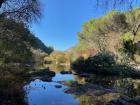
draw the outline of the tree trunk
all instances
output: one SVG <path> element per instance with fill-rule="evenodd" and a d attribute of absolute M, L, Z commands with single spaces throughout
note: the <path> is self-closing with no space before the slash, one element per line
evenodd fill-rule
<path fill-rule="evenodd" d="M 0 0 L 0 9 L 2 6 L 2 4 L 7 0 Z"/>

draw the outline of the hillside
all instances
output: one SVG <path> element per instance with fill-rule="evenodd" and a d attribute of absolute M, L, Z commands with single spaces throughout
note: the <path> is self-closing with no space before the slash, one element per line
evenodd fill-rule
<path fill-rule="evenodd" d="M 78 38 L 79 42 L 74 48 L 70 49 L 70 52 L 76 52 L 81 55 L 83 56 L 86 55 L 86 56 L 95 55 L 90 53 L 92 48 L 93 49 L 92 51 L 93 53 L 98 52 L 105 52 L 105 51 L 114 53 L 117 56 L 121 59 L 125 59 L 130 58 L 128 59 L 139 61 L 140 55 L 140 32 L 139 27 L 140 27 L 139 23 L 140 17 L 140 8 L 134 10 L 125 12 L 113 11 L 112 11 L 105 16 L 96 19 L 92 19 L 85 23 L 84 23 L 82 31 L 78 33 Z"/>
<path fill-rule="evenodd" d="M 13 20 L 5 19 L 1 18 L 0 21 L 0 31 L 1 29 L 0 36 L 0 64 L 13 62 L 22 63 L 26 63 L 33 62 L 34 58 L 33 53 L 31 50 L 31 49 L 38 50 L 45 53 L 49 54 L 54 50 L 50 47 L 48 47 L 44 45 L 41 41 L 41 40 L 36 37 L 29 31 L 28 27 L 27 27 L 22 23 L 18 23 Z"/>

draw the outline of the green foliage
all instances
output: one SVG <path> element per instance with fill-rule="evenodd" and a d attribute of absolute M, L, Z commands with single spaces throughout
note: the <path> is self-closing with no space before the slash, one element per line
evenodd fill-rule
<path fill-rule="evenodd" d="M 98 50 L 104 50 L 108 47 L 111 47 L 107 45 L 108 40 L 110 36 L 109 33 L 113 31 L 116 32 L 120 32 L 125 30 L 127 26 L 126 19 L 125 15 L 122 13 L 115 11 L 113 11 L 111 12 L 105 16 L 95 19 L 93 19 L 87 22 L 83 25 L 83 31 L 78 33 L 79 43 L 77 46 L 77 49 L 83 49 L 83 45 L 84 46 L 84 50 L 92 47 L 97 49 Z"/>
<path fill-rule="evenodd" d="M 134 55 L 135 54 L 137 50 L 137 46 L 135 42 L 134 44 L 132 40 L 128 40 L 130 41 L 124 41 L 124 52 L 133 54 Z"/>
<path fill-rule="evenodd" d="M 73 62 L 72 67 L 74 71 L 81 74 L 82 73 L 91 73 L 95 74 L 108 75 L 113 75 L 127 77 L 138 77 L 140 76 L 140 72 L 136 71 L 133 67 L 126 65 L 122 64 L 118 64 L 115 57 L 112 53 L 104 52 L 106 53 L 100 53 L 92 57 L 87 58 L 89 59 L 80 58 L 76 60 L 78 61 Z"/>
<path fill-rule="evenodd" d="M 133 33 L 127 32 L 129 33 L 124 33 L 126 34 L 122 35 L 123 45 L 122 51 L 127 54 L 128 54 L 131 59 L 134 60 L 134 53 L 135 55 L 138 49 L 137 47 L 137 43 L 134 42 L 134 35 L 131 34 Z"/>
<path fill-rule="evenodd" d="M 87 22 L 83 25 L 83 29 L 82 31 L 78 33 L 79 42 L 76 47 L 75 46 L 76 51 L 80 51 L 87 50 L 91 48 L 97 49 L 95 50 L 98 52 L 107 51 L 112 52 L 118 55 L 119 55 L 123 52 L 122 51 L 128 55 L 132 55 L 127 57 L 130 57 L 130 59 L 134 60 L 133 58 L 137 51 L 138 52 L 139 52 L 138 47 L 138 43 L 140 40 L 139 38 L 140 34 L 139 27 L 140 29 L 139 19 L 140 21 L 140 8 L 137 9 L 125 12 L 113 11 L 102 17 L 96 19 L 92 19 Z M 121 52 L 118 52 L 118 49 L 122 49 Z"/>
<path fill-rule="evenodd" d="M 122 40 L 125 41 L 133 40 L 134 35 L 133 37 L 132 33 L 128 32 L 123 35 L 121 37 Z"/>
<path fill-rule="evenodd" d="M 92 57 L 89 57 L 87 61 L 92 63 L 94 64 L 90 64 L 96 67 L 107 67 L 112 66 L 116 64 L 116 60 L 114 55 L 113 54 L 108 52 L 103 52 L 105 53 L 99 53 L 96 55 Z"/>
<path fill-rule="evenodd" d="M 23 24 L 20 24 L 16 23 L 12 20 L 5 20 L 1 19 L 0 22 L 0 31 L 1 29 L 0 38 L 0 49 L 1 51 L 0 56 L 2 60 L 3 58 L 3 62 L 7 63 L 10 62 L 20 62 L 18 63 L 24 62 L 22 63 L 30 62 L 30 59 L 32 59 L 32 54 L 31 52 L 24 42 L 22 36 L 26 35 L 27 34 L 25 30 L 24 29 Z"/>
<path fill-rule="evenodd" d="M 90 49 L 90 47 L 89 43 L 86 42 L 81 40 L 81 42 L 76 46 L 75 50 L 80 51 L 87 50 L 89 47 Z"/>
<path fill-rule="evenodd" d="M 53 52 L 53 48 L 51 47 L 46 47 L 42 41 L 38 38 L 33 35 L 33 34 L 29 32 L 29 35 L 28 33 L 26 37 L 24 34 L 24 40 L 28 42 L 29 45 L 35 49 L 39 49 L 49 54 Z"/>
<path fill-rule="evenodd" d="M 77 72 L 85 72 L 83 71 L 88 72 L 95 72 L 93 71 L 98 72 L 102 69 L 106 67 L 110 67 L 116 64 L 116 61 L 114 55 L 112 53 L 108 53 L 106 52 L 104 53 L 100 53 L 92 57 L 90 57 L 86 59 L 85 59 L 82 57 L 78 58 L 74 63 L 73 61 L 72 67 L 73 69 L 77 68 L 75 69 L 79 71 Z"/>
<path fill-rule="evenodd" d="M 49 58 L 52 62 L 53 64 L 60 65 L 69 65 L 69 64 L 71 61 L 71 55 L 72 57 L 71 53 L 66 52 L 68 53 L 57 51 L 53 52 L 49 57 Z"/>
<path fill-rule="evenodd" d="M 78 59 L 71 64 L 71 68 L 78 73 L 86 72 L 87 71 L 88 73 L 87 69 L 85 72 L 85 66 L 86 68 L 87 66 L 85 63 L 85 59 L 83 57 L 79 57 Z M 89 65 L 88 66 L 89 68 Z"/>
<path fill-rule="evenodd" d="M 12 62 L 23 63 L 29 63 L 33 61 L 34 60 L 33 55 L 31 51 L 31 48 L 38 49 L 42 50 L 42 51 L 50 53 L 52 52 L 52 48 L 49 48 L 44 45 L 37 37 L 35 37 L 23 23 L 18 23 L 13 20 L 6 19 L 0 18 L 0 51 L 0 59 L 2 63 L 8 63 Z"/>

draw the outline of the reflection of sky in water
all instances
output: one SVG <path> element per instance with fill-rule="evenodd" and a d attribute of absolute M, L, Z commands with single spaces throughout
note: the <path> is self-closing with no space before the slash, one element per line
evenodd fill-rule
<path fill-rule="evenodd" d="M 67 74 L 63 75 L 59 73 L 57 74 L 56 75 L 53 79 L 53 81 L 63 81 L 66 80 L 64 81 L 70 80 L 74 80 L 73 74 Z"/>
<path fill-rule="evenodd" d="M 59 88 L 59 89 L 55 87 L 55 85 L 59 85 L 58 83 L 54 82 L 44 82 L 40 80 L 34 80 L 36 81 L 32 81 L 29 85 L 25 86 L 25 88 L 27 95 L 27 100 L 29 105 L 78 105 L 78 100 L 73 98 L 75 97 L 69 94 L 64 93 L 64 91 L 66 87 L 67 86 L 62 86 L 62 88 Z M 53 81 L 70 80 L 72 80 L 75 78 L 71 75 L 67 75 L 55 74 L 57 75 L 53 78 Z"/>

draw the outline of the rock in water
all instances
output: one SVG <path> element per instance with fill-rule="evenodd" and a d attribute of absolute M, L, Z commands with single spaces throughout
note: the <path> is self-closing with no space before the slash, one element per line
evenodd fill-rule
<path fill-rule="evenodd" d="M 56 88 L 62 88 L 62 86 L 60 85 L 55 85 Z"/>

